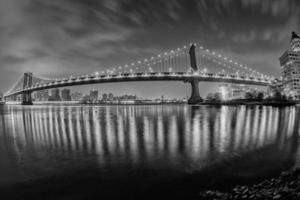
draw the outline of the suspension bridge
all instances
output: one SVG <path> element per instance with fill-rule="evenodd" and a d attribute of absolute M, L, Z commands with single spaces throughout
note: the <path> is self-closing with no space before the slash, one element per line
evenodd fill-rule
<path fill-rule="evenodd" d="M 4 101 L 15 100 L 17 96 L 21 96 L 22 105 L 32 105 L 32 93 L 37 91 L 56 88 L 82 85 L 121 82 L 144 81 L 182 81 L 191 84 L 191 95 L 187 103 L 193 104 L 198 103 L 201 99 L 198 84 L 203 81 L 253 85 L 262 86 L 270 86 L 277 82 L 274 77 L 261 73 L 249 67 L 239 63 L 228 57 L 195 44 L 190 44 L 158 55 L 154 57 L 148 58 L 122 66 L 114 67 L 104 71 L 86 75 L 78 76 L 71 76 L 63 78 L 50 79 L 36 76 L 30 72 L 24 73 L 19 79 L 4 95 Z"/>

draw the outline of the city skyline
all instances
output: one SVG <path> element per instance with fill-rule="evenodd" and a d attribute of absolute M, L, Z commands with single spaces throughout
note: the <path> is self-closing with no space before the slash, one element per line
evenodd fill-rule
<path fill-rule="evenodd" d="M 147 7 L 133 1 L 97 1 L 81 2 L 77 1 L 73 4 L 69 1 L 38 1 L 26 1 L 22 2 L 1 0 L 1 7 L 6 16 L 0 20 L 2 36 L 0 40 L 2 47 L 0 53 L 1 72 L 0 79 L 0 91 L 5 92 L 12 83 L 25 71 L 33 71 L 39 75 L 49 77 L 69 76 L 71 74 L 88 74 L 132 62 L 142 58 L 151 56 L 193 41 L 198 42 L 206 47 L 229 56 L 259 71 L 280 77 L 280 65 L 278 59 L 283 50 L 287 49 L 291 31 L 299 32 L 298 20 L 299 14 L 297 1 L 249 1 L 245 0 L 237 3 L 233 1 L 192 1 L 185 3 L 178 1 L 171 2 L 156 1 Z M 151 83 L 146 82 L 138 84 L 134 83 L 96 85 L 100 89 L 105 92 L 113 90 L 117 95 L 124 91 L 147 97 L 164 95 L 172 97 L 183 97 L 189 94 L 189 85 L 182 83 L 171 83 L 165 82 Z M 200 83 L 200 94 L 206 96 L 206 92 L 217 87 L 213 84 Z M 85 90 L 91 86 L 84 86 L 76 88 L 80 91 Z M 132 4 L 136 4 L 133 9 L 128 9 Z M 238 18 L 238 23 L 229 13 Z M 56 19 L 61 21 L 55 24 Z M 22 27 L 22 32 L 18 31 Z"/>

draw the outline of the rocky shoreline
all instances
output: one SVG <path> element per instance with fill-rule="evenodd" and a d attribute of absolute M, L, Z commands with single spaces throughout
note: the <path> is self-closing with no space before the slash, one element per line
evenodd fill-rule
<path fill-rule="evenodd" d="M 200 199 L 209 200 L 227 200 L 236 199 L 271 200 L 300 200 L 300 167 L 288 172 L 284 172 L 278 177 L 270 179 L 254 185 L 248 186 L 237 186 L 228 192 L 213 191 L 207 190 L 209 191 L 200 192 Z"/>

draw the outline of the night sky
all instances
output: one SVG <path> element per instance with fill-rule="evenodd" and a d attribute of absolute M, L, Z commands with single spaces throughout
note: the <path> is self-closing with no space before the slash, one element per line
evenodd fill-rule
<path fill-rule="evenodd" d="M 45 77 L 59 77 L 80 74 L 88 74 L 128 63 L 158 54 L 165 51 L 182 46 L 191 42 L 199 43 L 207 48 L 214 50 L 230 57 L 261 72 L 279 77 L 280 69 L 278 58 L 289 46 L 290 34 L 293 30 L 300 33 L 299 21 L 300 17 L 300 0 L 294 0 L 167 0 L 8 0 L 0 0 L 0 91 L 4 92 L 26 71 Z M 171 97 L 184 97 L 190 93 L 190 87 L 183 83 L 164 82 L 144 83 L 119 83 L 88 86 L 76 88 L 78 90 L 98 88 L 101 93 L 110 91 L 116 94 L 128 93 L 146 97 L 151 97 L 163 95 Z M 201 94 L 206 94 L 216 85 L 207 83 L 200 86 Z"/>

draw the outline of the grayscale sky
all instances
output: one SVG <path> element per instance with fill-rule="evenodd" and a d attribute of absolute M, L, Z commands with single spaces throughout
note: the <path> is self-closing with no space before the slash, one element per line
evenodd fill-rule
<path fill-rule="evenodd" d="M 0 91 L 4 92 L 26 71 L 45 77 L 57 77 L 81 74 L 87 74 L 125 64 L 169 50 L 192 42 L 196 42 L 230 57 L 261 72 L 279 77 L 280 73 L 278 58 L 289 46 L 290 34 L 293 30 L 300 33 L 299 21 L 300 17 L 300 0 L 174 0 L 15 0 L 0 0 Z M 189 94 L 189 86 L 182 83 L 162 82 L 146 83 L 118 83 L 80 87 L 79 91 L 97 87 L 101 93 L 110 91 L 117 94 L 129 93 L 141 96 L 150 97 L 163 95 L 168 96 L 183 97 Z M 205 94 L 214 88 L 215 84 L 201 84 L 201 93 Z"/>

